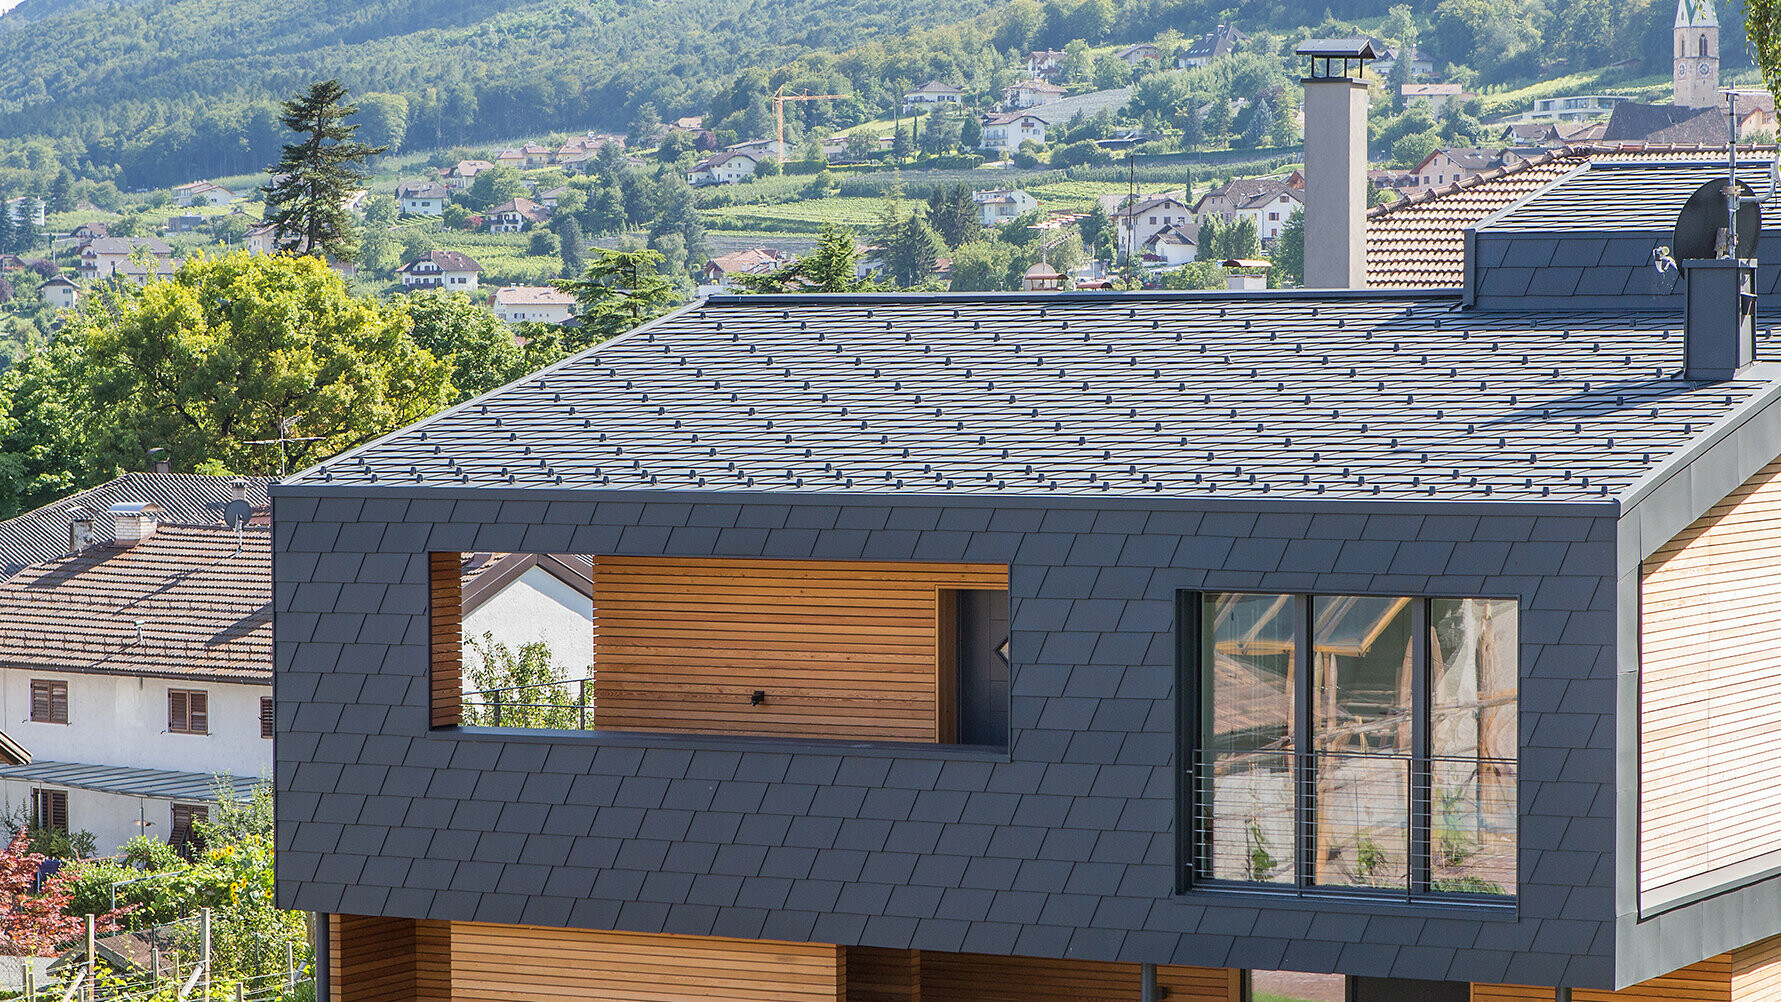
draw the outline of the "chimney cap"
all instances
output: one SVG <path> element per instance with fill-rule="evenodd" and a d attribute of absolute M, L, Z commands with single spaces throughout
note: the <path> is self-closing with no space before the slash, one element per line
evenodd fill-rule
<path fill-rule="evenodd" d="M 1378 57 L 1370 38 L 1364 36 L 1338 39 L 1309 39 L 1302 43 L 1296 51 L 1297 55 L 1319 58 L 1342 59 L 1374 59 Z"/>
<path fill-rule="evenodd" d="M 117 516 L 147 516 L 152 517 L 161 514 L 163 509 L 158 504 L 151 502 L 122 502 L 111 505 L 108 509 L 108 513 Z"/>

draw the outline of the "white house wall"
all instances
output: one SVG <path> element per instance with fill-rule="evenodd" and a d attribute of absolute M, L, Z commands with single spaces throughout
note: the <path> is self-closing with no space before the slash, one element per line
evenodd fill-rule
<path fill-rule="evenodd" d="M 10 816 L 30 811 L 31 791 L 35 786 L 67 793 L 68 819 L 71 830 L 89 832 L 94 835 L 96 849 L 102 855 L 112 854 L 140 833 L 165 841 L 169 838 L 172 828 L 172 809 L 175 803 L 209 807 L 202 801 L 180 801 L 100 792 L 18 780 L 0 780 L 0 802 Z"/>
<path fill-rule="evenodd" d="M 137 676 L 73 674 L 6 669 L 0 672 L 0 719 L 5 721 L 3 729 L 30 751 L 35 761 L 59 761 L 200 773 L 225 773 L 242 778 L 271 777 L 273 741 L 260 737 L 260 698 L 273 695 L 270 686 L 181 681 Z M 209 693 L 209 735 L 168 733 L 168 689 L 204 690 Z M 33 678 L 68 682 L 68 725 L 30 722 L 30 682 Z"/>
<path fill-rule="evenodd" d="M 541 568 L 532 567 L 464 618 L 465 636 L 475 638 L 489 633 L 515 651 L 525 643 L 542 640 L 550 647 L 557 666 L 568 669 L 573 678 L 593 662 L 593 600 Z"/>

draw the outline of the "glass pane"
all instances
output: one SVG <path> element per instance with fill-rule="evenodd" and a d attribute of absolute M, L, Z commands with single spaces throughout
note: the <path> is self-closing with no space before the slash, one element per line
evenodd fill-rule
<path fill-rule="evenodd" d="M 1346 1002 L 1346 983 L 1343 975 L 1258 970 L 1250 972 L 1251 1002 Z"/>
<path fill-rule="evenodd" d="M 1203 746 L 1195 777 L 1200 812 L 1198 838 L 1201 874 L 1224 880 L 1291 883 L 1296 879 L 1293 861 L 1293 599 L 1289 595 L 1207 594 L 1203 607 L 1202 693 Z"/>
<path fill-rule="evenodd" d="M 1457 893 L 1514 894 L 1516 882 L 1516 772 L 1518 725 L 1518 633 L 1516 604 L 1510 599 L 1437 599 L 1431 603 L 1430 671 L 1431 675 L 1431 889 Z"/>
<path fill-rule="evenodd" d="M 1412 749 L 1412 693 L 1411 602 L 1407 598 L 1338 596 L 1314 598 L 1312 607 L 1313 729 L 1313 870 L 1311 882 L 1321 885 L 1408 888 L 1409 768 Z"/>

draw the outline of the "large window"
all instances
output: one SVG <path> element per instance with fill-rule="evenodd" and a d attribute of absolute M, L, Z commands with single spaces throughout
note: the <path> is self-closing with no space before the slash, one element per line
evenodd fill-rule
<path fill-rule="evenodd" d="M 1517 607 L 1512 600 L 1217 593 L 1195 593 L 1184 596 L 1183 692 L 1190 695 L 1183 721 L 1184 761 L 1191 762 L 1185 807 L 1188 881 L 1398 896 L 1512 895 L 1516 882 Z"/>

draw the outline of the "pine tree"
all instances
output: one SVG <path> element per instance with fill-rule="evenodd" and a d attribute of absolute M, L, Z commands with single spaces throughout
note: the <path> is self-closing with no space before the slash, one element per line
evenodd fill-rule
<path fill-rule="evenodd" d="M 1180 118 L 1182 129 L 1181 147 L 1185 150 L 1196 151 L 1205 143 L 1205 126 L 1194 100 L 1191 98 L 1180 110 Z"/>
<path fill-rule="evenodd" d="M 1243 138 L 1245 147 L 1254 148 L 1265 145 L 1271 137 L 1274 127 L 1274 118 L 1272 109 L 1266 98 L 1258 98 L 1252 110 L 1251 116 Z"/>
<path fill-rule="evenodd" d="M 0 189 L 0 252 L 9 253 L 17 252 L 17 228 L 11 208 L 10 195 L 4 189 Z"/>
<path fill-rule="evenodd" d="M 69 171 L 64 168 L 56 177 L 52 183 L 49 192 L 49 212 L 60 213 L 71 211 L 74 207 L 72 193 L 72 177 Z"/>
<path fill-rule="evenodd" d="M 14 253 L 25 254 L 37 249 L 37 244 L 40 239 L 40 229 L 37 224 L 36 217 L 40 203 L 34 197 L 26 196 L 18 204 L 18 217 L 14 224 L 13 242 Z"/>
<path fill-rule="evenodd" d="M 344 204 L 365 182 L 364 162 L 386 149 L 350 141 L 358 126 L 344 124 L 344 120 L 358 111 L 356 106 L 342 104 L 348 91 L 337 79 L 313 83 L 303 95 L 282 105 L 281 122 L 304 137 L 300 143 L 284 145 L 280 162 L 269 171 L 274 177 L 266 189 L 266 221 L 273 225 L 283 250 L 299 254 L 312 254 L 350 261 L 355 254 L 355 226 Z"/>
<path fill-rule="evenodd" d="M 563 273 L 566 278 L 572 278 L 580 275 L 585 268 L 585 242 L 580 224 L 572 214 L 566 214 L 552 221 L 560 243 L 560 255 L 563 265 Z"/>

